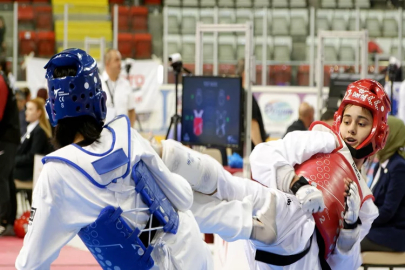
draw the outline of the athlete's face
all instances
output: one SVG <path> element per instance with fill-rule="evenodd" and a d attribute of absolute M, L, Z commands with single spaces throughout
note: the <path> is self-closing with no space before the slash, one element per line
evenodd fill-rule
<path fill-rule="evenodd" d="M 25 114 L 26 116 L 26 121 L 30 123 L 34 122 L 40 119 L 41 114 L 41 110 L 38 109 L 35 103 L 31 102 L 27 102 L 26 106 L 26 110 Z"/>
<path fill-rule="evenodd" d="M 371 131 L 372 127 L 373 120 L 371 112 L 359 106 L 353 105 L 348 105 L 344 111 L 342 121 L 340 127 L 340 133 L 344 141 L 351 146 L 355 148 L 363 142 L 367 138 Z"/>

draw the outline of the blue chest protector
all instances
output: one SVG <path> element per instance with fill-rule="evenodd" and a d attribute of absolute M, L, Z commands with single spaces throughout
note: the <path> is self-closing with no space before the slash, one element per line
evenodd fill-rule
<path fill-rule="evenodd" d="M 92 253 L 95 258 L 104 269 L 138 269 L 136 270 L 150 269 L 154 264 L 151 254 L 154 245 L 150 245 L 146 248 L 139 237 L 141 231 L 137 228 L 133 231 L 121 216 L 122 211 L 119 207 L 116 209 L 110 205 L 102 210 L 96 221 L 81 229 L 78 234 L 87 247 Z M 177 213 L 170 202 L 157 184 L 149 170 L 141 159 L 132 169 L 132 177 L 136 185 L 135 191 L 139 193 L 143 201 L 149 208 L 149 212 L 154 215 L 163 227 L 164 232 L 176 234 L 179 223 L 179 218 Z"/>
<path fill-rule="evenodd" d="M 103 269 L 126 270 L 134 269 L 139 270 L 149 269 L 153 267 L 154 261 L 151 256 L 154 246 L 150 244 L 146 248 L 139 237 L 142 231 L 138 228 L 132 229 L 121 215 L 123 211 L 120 207 L 107 206 L 100 213 L 97 219 L 92 223 L 81 229 L 78 234 L 79 236 Z M 141 160 L 131 168 L 131 177 L 135 183 L 135 189 L 149 209 L 149 213 L 153 215 L 159 222 L 164 232 L 169 233 L 176 234 L 179 223 L 179 215 L 158 185 L 152 173 L 142 160 Z M 116 152 L 112 150 L 104 155 L 92 155 L 80 156 L 84 154 L 77 148 L 72 148 L 68 151 L 82 157 L 75 160 L 86 160 L 82 164 L 78 164 L 61 156 L 69 156 L 58 153 L 45 157 L 43 162 L 55 160 L 61 160 L 76 168 L 80 171 L 95 185 L 99 188 L 106 188 L 110 183 L 103 185 L 97 183 L 91 175 L 85 172 L 80 165 L 87 168 L 89 160 L 91 164 L 103 163 L 107 165 L 103 167 L 105 172 L 110 163 L 117 163 Z M 129 159 L 122 158 L 128 161 L 127 166 L 130 164 Z M 129 154 L 130 144 L 126 154 Z M 121 153 L 126 152 L 121 148 Z M 100 171 L 95 165 L 96 171 Z M 108 172 L 114 169 L 107 169 Z M 109 166 L 115 168 L 118 166 Z M 151 231 L 147 229 L 144 231 Z"/>

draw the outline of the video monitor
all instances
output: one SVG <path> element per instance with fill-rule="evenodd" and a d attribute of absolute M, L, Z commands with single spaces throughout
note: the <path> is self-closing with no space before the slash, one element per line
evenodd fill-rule
<path fill-rule="evenodd" d="M 242 83 L 240 77 L 190 76 L 183 76 L 181 132 L 181 143 L 188 145 L 203 145 L 207 147 L 227 147 L 235 149 L 240 148 L 244 134 L 243 130 L 244 108 Z"/>

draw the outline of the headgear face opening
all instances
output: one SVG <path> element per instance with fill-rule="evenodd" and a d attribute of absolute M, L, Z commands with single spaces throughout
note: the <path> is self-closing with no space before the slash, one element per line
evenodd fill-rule
<path fill-rule="evenodd" d="M 370 143 L 373 149 L 369 151 L 362 151 L 365 155 L 357 158 L 365 158 L 375 154 L 378 150 L 382 149 L 385 145 L 389 130 L 387 123 L 387 119 L 388 115 L 391 110 L 391 103 L 381 84 L 376 81 L 369 79 L 363 79 L 350 84 L 347 89 L 346 93 L 338 110 L 335 114 L 333 127 L 335 131 L 339 133 L 341 123 L 344 111 L 348 104 L 355 105 L 368 109 L 372 113 L 373 119 L 372 128 L 368 137 L 360 144 L 354 150 L 365 150 L 366 147 L 370 148 Z"/>
<path fill-rule="evenodd" d="M 56 126 L 59 120 L 64 118 L 88 115 L 94 117 L 97 121 L 102 122 L 106 116 L 106 95 L 102 88 L 98 72 L 97 64 L 95 60 L 83 50 L 74 48 L 67 49 L 53 56 L 44 68 L 46 69 L 46 77 L 48 84 L 49 97 L 46 102 L 46 109 L 52 126 Z M 62 67 L 74 67 L 77 71 L 75 75 L 56 78 L 54 76 L 55 69 Z"/>

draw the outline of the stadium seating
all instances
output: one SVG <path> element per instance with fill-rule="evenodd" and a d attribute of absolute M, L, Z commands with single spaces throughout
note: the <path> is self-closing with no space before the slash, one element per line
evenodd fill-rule
<path fill-rule="evenodd" d="M 257 62 L 262 61 L 263 51 L 263 38 L 261 37 L 256 37 L 254 43 L 255 43 L 254 52 L 256 59 Z M 273 48 L 273 44 L 272 39 L 271 37 L 267 37 L 265 41 L 267 43 L 265 43 L 267 47 L 267 53 L 266 60 L 271 60 L 272 56 Z"/>
<path fill-rule="evenodd" d="M 198 9 L 194 8 L 183 8 L 182 11 L 181 31 L 183 35 L 195 34 L 197 22 L 199 18 L 199 13 Z"/>
<path fill-rule="evenodd" d="M 245 9 L 237 9 L 236 14 L 236 23 L 239 24 L 244 24 L 248 21 L 252 22 L 253 20 L 253 15 L 252 10 L 248 8 L 243 8 Z M 242 32 L 238 32 L 237 35 L 244 35 L 246 34 Z"/>
<path fill-rule="evenodd" d="M 254 29 L 254 36 L 263 35 L 263 20 L 265 20 L 265 22 L 267 25 L 267 33 L 265 34 L 269 34 L 271 29 L 271 23 L 270 25 L 271 19 L 270 21 L 269 16 L 272 14 L 269 12 L 267 12 L 267 17 L 263 17 L 265 16 L 265 13 L 263 9 L 257 9 L 259 10 L 255 10 L 253 15 Z"/>
<path fill-rule="evenodd" d="M 300 86 L 308 86 L 309 84 L 309 65 L 302 65 L 298 67 L 297 78 L 297 84 Z"/>
<path fill-rule="evenodd" d="M 41 31 L 36 33 L 37 45 L 37 55 L 41 57 L 50 57 L 55 54 L 55 33 L 52 31 Z"/>
<path fill-rule="evenodd" d="M 180 33 L 180 29 L 179 27 L 181 20 L 180 16 L 181 14 L 180 9 L 171 7 L 167 9 L 168 17 L 168 26 L 167 24 L 169 34 L 178 34 Z"/>
<path fill-rule="evenodd" d="M 23 25 L 28 29 L 33 29 L 34 23 L 34 10 L 32 6 L 33 5 L 25 5 L 23 4 L 18 6 L 18 21 L 21 27 Z"/>
<path fill-rule="evenodd" d="M 181 37 L 178 35 L 168 35 L 167 38 L 167 44 L 168 52 L 169 56 L 170 54 L 177 53 L 181 51 Z"/>
<path fill-rule="evenodd" d="M 53 24 L 52 7 L 50 6 L 44 6 L 40 5 L 42 6 L 34 6 L 35 22 L 36 31 L 37 30 L 46 30 L 50 31 L 53 30 Z"/>
<path fill-rule="evenodd" d="M 292 76 L 291 71 L 291 66 L 283 65 L 276 65 L 274 66 L 270 66 L 270 75 L 269 77 L 270 81 L 270 85 L 290 85 Z"/>
<path fill-rule="evenodd" d="M 316 32 L 317 34 L 319 30 L 330 30 L 331 28 L 332 18 L 333 14 L 333 10 L 325 9 L 321 9 L 317 11 L 316 16 Z"/>
<path fill-rule="evenodd" d="M 205 24 L 213 24 L 214 22 L 214 9 L 210 8 L 201 8 L 200 10 L 200 14 L 199 21 Z"/>
<path fill-rule="evenodd" d="M 148 24 L 147 26 L 148 18 L 148 10 L 146 7 L 142 6 L 134 6 L 130 8 L 130 18 L 132 27 L 131 28 L 133 32 L 138 33 L 143 33 L 148 31 Z"/>
<path fill-rule="evenodd" d="M 370 37 L 381 37 L 382 35 L 381 31 L 382 17 L 383 16 L 382 12 L 376 11 L 368 11 L 367 14 L 365 21 L 365 29 L 367 29 Z"/>
<path fill-rule="evenodd" d="M 396 11 L 385 11 L 384 14 L 384 16 L 382 24 L 382 33 L 384 37 L 397 37 L 398 35 L 398 12 Z"/>
<path fill-rule="evenodd" d="M 133 57 L 133 35 L 129 33 L 119 33 L 118 36 L 118 49 L 120 52 L 123 58 L 132 57 Z"/>
<path fill-rule="evenodd" d="M 355 58 L 355 49 L 358 42 L 359 44 L 358 40 L 354 39 L 342 39 L 340 42 L 339 53 L 339 57 L 340 61 L 353 61 Z"/>
<path fill-rule="evenodd" d="M 121 32 L 125 32 L 129 31 L 129 26 L 130 12 L 130 8 L 126 6 L 119 6 L 118 9 L 118 31 Z M 114 13 L 112 10 L 112 20 L 114 20 Z"/>
<path fill-rule="evenodd" d="M 218 18 L 218 23 L 223 24 L 232 24 L 236 23 L 235 15 L 235 11 L 234 9 L 226 8 L 222 8 L 217 12 L 219 13 Z"/>
<path fill-rule="evenodd" d="M 274 37 L 273 53 L 273 57 L 275 61 L 281 62 L 286 61 L 290 61 L 291 59 L 292 39 L 291 37 Z"/>
<path fill-rule="evenodd" d="M 290 19 L 290 30 L 289 28 L 290 35 L 295 36 L 307 36 L 308 34 L 308 11 L 305 9 L 295 9 L 290 11 L 291 18 Z"/>
<path fill-rule="evenodd" d="M 19 54 L 22 55 L 26 55 L 36 51 L 36 33 L 32 31 L 20 31 L 19 34 Z"/>
<path fill-rule="evenodd" d="M 346 31 L 348 28 L 349 18 L 349 14 L 351 14 L 346 11 L 348 10 L 335 10 L 333 14 L 333 17 L 331 23 L 331 30 L 338 31 Z"/>
<path fill-rule="evenodd" d="M 253 0 L 253 6 L 256 7 L 269 7 L 270 5 L 270 0 Z"/>
<path fill-rule="evenodd" d="M 224 62 L 235 61 L 236 57 L 236 40 L 235 36 L 219 36 L 218 43 L 218 56 L 219 62 Z"/>
<path fill-rule="evenodd" d="M 194 62 L 195 58 L 195 36 L 189 35 L 183 35 L 182 38 L 182 54 L 181 52 L 183 62 Z"/>
<path fill-rule="evenodd" d="M 214 56 L 214 40 L 213 36 L 204 36 L 203 41 L 203 56 L 204 62 L 213 62 Z M 212 69 L 211 70 L 212 72 Z"/>
<path fill-rule="evenodd" d="M 152 46 L 152 37 L 150 34 L 146 33 L 137 33 L 139 34 L 134 34 L 134 41 L 135 55 L 135 59 L 150 59 L 152 54 L 151 48 Z"/>
<path fill-rule="evenodd" d="M 289 35 L 290 16 L 289 15 L 290 11 L 287 9 L 273 9 L 272 12 L 272 19 L 271 32 L 273 36 L 279 35 L 283 36 L 284 35 Z"/>

